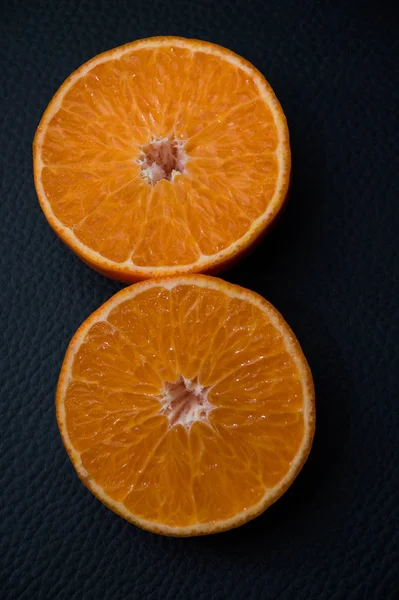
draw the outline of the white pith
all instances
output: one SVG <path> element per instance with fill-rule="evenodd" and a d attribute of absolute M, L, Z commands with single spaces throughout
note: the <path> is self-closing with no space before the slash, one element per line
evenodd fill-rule
<path fill-rule="evenodd" d="M 207 399 L 209 388 L 202 386 L 196 378 L 191 380 L 181 376 L 177 381 L 172 383 L 166 382 L 164 388 L 161 400 L 162 407 L 160 412 L 168 417 L 169 427 L 181 425 L 189 430 L 194 422 L 202 422 L 209 425 L 209 413 L 214 407 Z"/>
<path fill-rule="evenodd" d="M 178 174 L 182 174 L 187 160 L 187 156 L 184 150 L 184 142 L 173 139 L 165 138 L 154 138 L 150 143 L 141 148 L 137 163 L 140 167 L 142 176 L 145 182 L 154 186 L 157 182 L 163 179 L 173 182 L 174 177 Z"/>
<path fill-rule="evenodd" d="M 151 38 L 134 43 L 134 49 L 168 47 L 172 44 L 177 48 L 187 48 L 194 52 L 201 52 L 216 56 L 232 64 L 253 80 L 259 91 L 259 96 L 271 110 L 278 133 L 279 143 L 275 151 L 278 163 L 278 174 L 274 193 L 264 213 L 251 222 L 249 229 L 244 235 L 222 250 L 213 254 L 199 253 L 197 260 L 185 265 L 169 265 L 150 267 L 137 265 L 134 261 L 134 250 L 124 262 L 117 262 L 107 258 L 83 243 L 76 235 L 72 229 L 64 225 L 54 214 L 44 189 L 41 173 L 45 166 L 41 154 L 44 138 L 48 124 L 60 109 L 65 96 L 73 85 L 99 64 L 119 58 L 132 51 L 132 43 L 95 57 L 70 76 L 62 88 L 55 96 L 44 115 L 36 136 L 37 159 L 35 165 L 35 179 L 39 197 L 48 219 L 52 226 L 67 244 L 74 248 L 78 248 L 82 255 L 89 263 L 100 264 L 102 269 L 108 269 L 116 274 L 134 274 L 137 278 L 165 276 L 190 272 L 204 271 L 221 263 L 245 249 L 265 228 L 279 210 L 286 193 L 290 170 L 290 156 L 288 131 L 280 105 L 269 85 L 255 68 L 240 57 L 232 52 L 204 42 L 179 38 L 167 39 Z M 161 174 L 156 168 L 144 175 L 149 182 L 152 178 L 156 179 Z"/>

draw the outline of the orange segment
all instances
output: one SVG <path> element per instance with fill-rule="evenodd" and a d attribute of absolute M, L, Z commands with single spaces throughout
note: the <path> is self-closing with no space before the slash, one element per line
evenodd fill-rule
<path fill-rule="evenodd" d="M 172 37 L 142 40 L 101 54 L 85 64 L 67 79 L 51 101 L 38 127 L 33 146 L 35 183 L 40 203 L 49 223 L 73 251 L 92 267 L 115 278 L 130 282 L 150 277 L 220 269 L 254 244 L 279 212 L 286 197 L 290 173 L 290 155 L 288 129 L 283 112 L 270 86 L 254 67 L 230 51 L 209 43 Z"/>
<path fill-rule="evenodd" d="M 62 369 L 57 392 L 57 417 L 63 440 L 79 475 L 90 489 L 106 504 L 125 518 L 149 530 L 170 535 L 189 535 L 211 533 L 236 526 L 259 514 L 280 496 L 291 483 L 306 459 L 314 434 L 314 395 L 311 374 L 299 345 L 287 324 L 272 306 L 256 294 L 211 277 L 191 275 L 143 282 L 119 292 L 92 315 L 80 328 L 70 343 Z"/>
<path fill-rule="evenodd" d="M 214 528 L 216 523 L 222 523 L 232 519 L 234 525 L 239 524 L 245 510 L 256 505 L 261 499 L 264 492 L 264 484 L 259 478 L 257 472 L 251 469 L 244 456 L 240 456 L 240 450 L 237 439 L 234 439 L 234 445 L 227 443 L 219 430 L 213 430 L 202 425 L 193 427 L 192 433 L 195 462 L 194 487 L 194 496 L 197 508 L 198 522 L 205 532 L 207 527 Z M 214 418 L 210 419 L 214 428 Z M 209 523 L 211 513 L 213 522 Z M 240 489 L 237 494 L 238 484 Z"/>
<path fill-rule="evenodd" d="M 146 223 L 143 229 L 143 236 L 133 255 L 133 259 L 138 266 L 158 266 L 162 264 L 167 255 L 171 265 L 181 265 L 190 264 L 196 261 L 200 254 L 199 248 L 189 228 L 189 224 L 185 217 L 184 206 L 177 200 L 173 185 L 168 181 L 162 180 L 153 188 L 152 197 L 147 209 Z"/>
<path fill-rule="evenodd" d="M 145 211 L 152 193 L 146 189 L 144 185 L 138 184 L 130 180 L 121 187 L 113 192 L 108 194 L 74 228 L 74 235 L 82 242 L 90 245 L 93 250 L 111 260 L 120 261 L 129 260 L 131 254 L 135 249 L 143 233 L 143 224 L 137 217 L 137 211 Z M 129 245 L 124 244 L 125 240 L 129 240 Z"/>
<path fill-rule="evenodd" d="M 200 45 L 191 55 L 191 62 L 187 61 L 187 70 L 185 87 L 180 97 L 181 106 L 175 128 L 177 136 L 185 139 L 190 138 L 209 126 L 218 123 L 220 119 L 238 106 L 249 103 L 259 96 L 259 91 L 252 75 L 248 75 L 247 71 L 237 68 L 235 62 L 221 61 L 221 55 L 211 53 L 212 46 L 202 42 L 196 42 Z M 220 47 L 221 53 L 229 52 Z"/>
<path fill-rule="evenodd" d="M 54 207 L 56 217 L 61 219 L 72 229 L 93 213 L 96 208 L 106 200 L 118 193 L 131 183 L 131 168 L 128 172 L 124 167 L 111 166 L 100 166 L 95 169 L 91 168 L 84 170 L 69 166 L 58 166 L 44 167 L 42 173 L 43 183 L 46 187 L 49 200 L 55 199 L 57 203 Z M 100 214 L 104 213 L 103 209 Z"/>
<path fill-rule="evenodd" d="M 161 439 L 159 444 L 149 456 L 146 465 L 134 486 L 124 500 L 124 504 L 128 510 L 139 517 L 147 519 L 150 514 L 155 516 L 157 522 L 166 523 L 171 527 L 178 527 L 183 522 L 190 526 L 197 522 L 195 501 L 193 493 L 191 460 L 189 442 L 189 437 L 186 430 L 181 427 L 173 427 Z"/>

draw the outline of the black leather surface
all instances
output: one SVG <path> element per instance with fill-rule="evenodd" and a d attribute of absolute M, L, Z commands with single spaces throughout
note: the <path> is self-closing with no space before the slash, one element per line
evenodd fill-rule
<path fill-rule="evenodd" d="M 78 0 L 46 2 L 2 2 L 0 34 L 1 145 L 0 251 L 1 369 L 0 463 L 1 475 L 0 528 L 0 598 L 6 600 L 120 600 L 124 599 L 206 600 L 277 599 L 290 600 L 392 600 L 399 597 L 397 565 L 398 535 L 397 455 L 398 443 L 398 192 L 399 20 L 392 2 L 223 0 L 191 2 Z M 55 419 L 54 393 L 60 366 L 68 341 L 84 318 L 122 286 L 92 272 L 58 241 L 46 222 L 37 202 L 32 177 L 31 144 L 36 126 L 50 98 L 68 74 L 93 55 L 131 40 L 157 34 L 176 34 L 210 40 L 233 49 L 254 63 L 269 78 L 286 112 L 292 136 L 294 171 L 291 199 L 287 211 L 270 236 L 241 264 L 224 277 L 260 292 L 278 307 L 296 332 L 312 367 L 316 383 L 318 427 L 314 448 L 307 465 L 288 493 L 259 519 L 236 531 L 201 539 L 176 540 L 158 537 L 137 529 L 106 509 L 81 485 L 62 446 Z"/>

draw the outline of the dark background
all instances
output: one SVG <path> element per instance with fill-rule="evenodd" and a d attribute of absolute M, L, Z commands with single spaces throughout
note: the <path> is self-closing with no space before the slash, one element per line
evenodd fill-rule
<path fill-rule="evenodd" d="M 0 33 L 0 166 L 1 170 L 0 225 L 1 396 L 0 413 L 0 599 L 101 600 L 143 599 L 182 600 L 329 599 L 340 600 L 392 600 L 399 597 L 397 565 L 398 535 L 397 453 L 398 445 L 398 245 L 399 19 L 393 2 L 223 0 L 193 2 L 77 0 L 45 2 L 2 2 Z M 63 355 L 75 329 L 91 312 L 123 286 L 90 271 L 57 240 L 41 212 L 33 185 L 31 147 L 36 126 L 53 93 L 72 71 L 97 53 L 144 36 L 173 34 L 209 40 L 231 48 L 255 64 L 272 84 L 287 114 L 292 140 L 294 174 L 290 203 L 280 223 L 252 255 L 224 276 L 263 295 L 281 311 L 299 338 L 314 374 L 317 396 L 317 432 L 313 451 L 302 473 L 286 495 L 257 520 L 235 531 L 205 538 L 180 540 L 158 537 L 135 528 L 106 509 L 80 483 L 62 445 L 55 420 L 54 393 Z"/>

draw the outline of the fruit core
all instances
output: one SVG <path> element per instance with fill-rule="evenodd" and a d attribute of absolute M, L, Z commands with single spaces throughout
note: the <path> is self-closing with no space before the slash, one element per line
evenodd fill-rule
<path fill-rule="evenodd" d="M 141 148 L 140 154 L 137 162 L 140 165 L 142 178 L 149 184 L 154 185 L 160 180 L 165 179 L 172 182 L 175 175 L 183 173 L 187 158 L 184 148 L 183 142 L 166 138 L 154 139 L 149 143 Z"/>
<path fill-rule="evenodd" d="M 205 387 L 200 384 L 197 378 L 191 379 L 180 377 L 176 382 L 165 382 L 163 393 L 161 400 L 161 413 L 168 416 L 169 426 L 182 425 L 189 429 L 194 422 L 199 421 L 209 424 L 208 419 L 208 414 L 214 407 L 207 398 L 209 387 Z"/>

